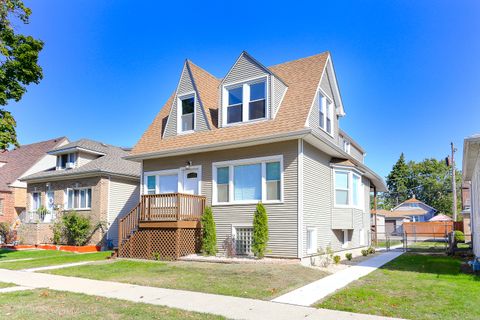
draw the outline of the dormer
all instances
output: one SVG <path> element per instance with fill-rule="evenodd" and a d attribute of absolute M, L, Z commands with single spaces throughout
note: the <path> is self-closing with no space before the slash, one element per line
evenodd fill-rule
<path fill-rule="evenodd" d="M 220 84 L 221 96 L 221 100 L 219 114 L 219 126 L 223 127 L 272 119 L 274 118 L 287 89 L 287 85 L 267 68 L 254 59 L 247 52 L 242 53 Z"/>
<path fill-rule="evenodd" d="M 76 166 L 77 158 L 77 152 L 71 152 L 67 153 L 59 154 L 57 156 L 57 162 L 56 169 L 59 170 L 72 169 Z"/>
<path fill-rule="evenodd" d="M 102 156 L 106 155 L 101 149 L 107 147 L 103 145 L 99 147 L 94 143 L 85 139 L 74 142 L 73 142 L 59 148 L 49 151 L 48 154 L 53 155 L 57 157 L 56 166 L 56 170 L 67 170 L 77 168 L 82 166 Z"/>

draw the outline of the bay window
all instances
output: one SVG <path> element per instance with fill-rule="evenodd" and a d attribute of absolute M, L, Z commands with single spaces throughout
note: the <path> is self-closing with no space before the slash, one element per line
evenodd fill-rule
<path fill-rule="evenodd" d="M 181 108 L 180 122 L 181 124 L 180 132 L 186 132 L 194 130 L 194 118 L 195 98 L 193 97 L 180 98 L 181 103 L 180 109 Z"/>
<path fill-rule="evenodd" d="M 233 85 L 225 88 L 224 95 L 225 116 L 223 118 L 223 123 L 228 125 L 229 124 L 252 121 L 255 120 L 267 118 L 267 82 L 264 76 L 263 78 L 247 82 L 246 83 Z"/>
<path fill-rule="evenodd" d="M 66 192 L 67 198 L 66 209 L 90 209 L 91 207 L 91 200 L 92 192 L 91 188 L 78 188 L 72 189 L 68 188 Z"/>
<path fill-rule="evenodd" d="M 335 205 L 338 207 L 350 207 L 361 208 L 363 199 L 361 176 L 358 174 L 350 170 L 334 170 L 334 179 Z"/>
<path fill-rule="evenodd" d="M 282 199 L 282 156 L 275 156 L 273 157 L 258 158 L 234 161 L 229 161 L 213 164 L 213 178 L 214 189 L 213 200 L 214 204 L 242 203 L 273 202 L 280 202 Z"/>

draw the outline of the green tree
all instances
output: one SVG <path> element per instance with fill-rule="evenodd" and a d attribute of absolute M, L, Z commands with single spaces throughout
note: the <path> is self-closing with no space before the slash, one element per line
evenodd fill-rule
<path fill-rule="evenodd" d="M 24 24 L 28 24 L 31 10 L 25 6 L 21 0 L 2 0 L 0 3 L 0 106 L 6 106 L 10 100 L 19 101 L 26 91 L 26 86 L 32 83 L 38 84 L 43 77 L 43 73 L 42 69 L 38 64 L 38 56 L 43 47 L 43 42 L 30 36 L 17 33 L 17 30 L 12 26 L 12 22 L 19 21 Z M 10 112 L 3 108 L 0 108 L 0 150 L 19 145 L 15 131 L 16 123 Z"/>
<path fill-rule="evenodd" d="M 382 203 L 385 208 L 392 207 L 406 200 L 410 197 L 409 185 L 409 181 L 410 173 L 409 167 L 405 161 L 405 158 L 402 152 L 399 158 L 393 167 L 391 171 L 387 177 L 387 185 L 389 192 L 383 196 Z"/>
<path fill-rule="evenodd" d="M 268 231 L 268 218 L 266 210 L 263 204 L 261 202 L 257 204 L 256 209 L 254 216 L 253 223 L 253 229 L 252 250 L 255 256 L 259 258 L 263 258 L 265 254 L 269 238 Z"/>
<path fill-rule="evenodd" d="M 216 227 L 211 207 L 206 207 L 201 219 L 202 226 L 203 230 L 202 237 L 202 252 L 207 255 L 215 255 L 217 251 L 216 244 Z"/>

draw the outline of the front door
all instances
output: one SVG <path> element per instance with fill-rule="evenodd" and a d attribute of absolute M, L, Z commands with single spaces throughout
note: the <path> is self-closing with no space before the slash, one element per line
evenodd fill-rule
<path fill-rule="evenodd" d="M 48 211 L 43 219 L 43 222 L 50 222 L 53 220 L 54 216 L 54 192 L 52 191 L 47 191 L 46 195 L 47 197 L 46 201 L 47 199 L 46 207 L 47 211 Z"/>
<path fill-rule="evenodd" d="M 199 169 L 188 169 L 184 171 L 184 175 L 183 192 L 189 194 L 193 194 L 198 195 L 199 193 Z"/>

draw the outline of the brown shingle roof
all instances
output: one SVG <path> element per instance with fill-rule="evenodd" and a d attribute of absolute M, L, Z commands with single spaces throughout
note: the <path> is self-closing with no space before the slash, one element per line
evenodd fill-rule
<path fill-rule="evenodd" d="M 6 161 L 6 164 L 0 167 L 0 190 L 8 191 L 9 189 L 8 185 L 12 183 L 16 180 L 45 155 L 50 150 L 57 146 L 67 138 L 64 137 L 60 137 L 58 138 L 36 143 L 21 146 L 18 148 L 2 155 L 2 161 Z"/>
<path fill-rule="evenodd" d="M 162 135 L 173 99 L 173 95 L 160 111 L 153 122 L 140 139 L 133 149 L 131 155 L 137 155 L 186 148 L 193 146 L 206 146 L 221 142 L 238 142 L 244 140 L 262 137 L 266 137 L 298 131 L 305 129 L 306 120 L 315 96 L 318 84 L 330 53 L 326 52 L 317 55 L 276 65 L 268 68 L 289 86 L 275 119 L 271 120 L 223 128 L 212 126 L 212 130 L 197 132 L 191 134 L 162 138 Z M 211 117 L 212 124 L 216 124 L 216 111 L 218 107 L 219 81 L 214 77 L 204 70 L 190 63 L 191 70 L 194 76 L 200 98 L 206 108 L 207 117 Z"/>

